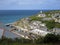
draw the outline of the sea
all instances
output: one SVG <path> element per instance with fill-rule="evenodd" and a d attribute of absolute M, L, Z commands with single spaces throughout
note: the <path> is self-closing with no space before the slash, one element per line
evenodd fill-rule
<path fill-rule="evenodd" d="M 0 22 L 1 22 L 5 24 L 14 22 L 20 19 L 34 15 L 40 12 L 40 10 L 0 10 Z"/>

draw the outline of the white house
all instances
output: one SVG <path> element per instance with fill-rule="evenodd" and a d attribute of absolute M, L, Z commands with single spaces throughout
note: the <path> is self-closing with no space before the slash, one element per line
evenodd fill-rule
<path fill-rule="evenodd" d="M 53 28 L 53 32 L 56 34 L 59 34 L 60 36 L 60 28 Z"/>
<path fill-rule="evenodd" d="M 58 13 L 54 14 L 52 17 L 55 21 L 56 22 L 60 23 L 60 14 Z"/>
<path fill-rule="evenodd" d="M 60 18 L 55 18 L 55 22 L 56 22 L 60 23 Z"/>
<path fill-rule="evenodd" d="M 39 21 L 32 21 L 30 25 L 31 29 L 40 29 L 40 27 L 45 27 L 45 24 Z"/>
<path fill-rule="evenodd" d="M 45 35 L 51 32 L 44 31 L 39 29 L 35 29 L 29 32 L 35 34 L 42 36 L 46 36 Z"/>
<path fill-rule="evenodd" d="M 38 14 L 38 17 L 46 17 L 46 15 L 44 14 Z"/>
<path fill-rule="evenodd" d="M 48 17 L 41 19 L 44 21 L 54 20 L 51 18 L 46 18 Z"/>

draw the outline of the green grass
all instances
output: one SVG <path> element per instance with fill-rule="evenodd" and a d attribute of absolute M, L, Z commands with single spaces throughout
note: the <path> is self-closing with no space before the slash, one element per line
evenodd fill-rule
<path fill-rule="evenodd" d="M 28 43 L 30 44 L 26 43 L 28 44 L 21 43 L 23 44 L 19 43 L 15 42 L 16 43 L 9 43 L 3 44 L 5 43 L 1 44 L 0 45 L 58 45 L 53 43 L 45 44 L 47 43 L 43 44 L 45 43 L 41 44 L 32 44 Z"/>
<path fill-rule="evenodd" d="M 42 21 L 40 20 L 44 17 L 37 17 L 37 15 L 29 17 L 31 20 L 29 21 Z"/>
<path fill-rule="evenodd" d="M 55 23 L 55 27 L 57 28 L 60 28 L 60 23 Z"/>

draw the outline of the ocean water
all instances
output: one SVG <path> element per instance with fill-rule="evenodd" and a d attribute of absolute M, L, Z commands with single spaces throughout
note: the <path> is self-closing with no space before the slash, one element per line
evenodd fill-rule
<path fill-rule="evenodd" d="M 40 12 L 40 10 L 0 10 L 0 22 L 4 23 L 5 24 L 14 22 L 22 18 L 23 18 L 34 15 Z"/>

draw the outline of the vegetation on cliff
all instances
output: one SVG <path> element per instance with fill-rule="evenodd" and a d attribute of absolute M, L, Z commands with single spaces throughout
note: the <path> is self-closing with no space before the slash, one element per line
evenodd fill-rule
<path fill-rule="evenodd" d="M 60 23 L 54 21 L 56 20 L 52 19 L 52 15 L 57 14 L 55 13 L 60 13 L 60 11 L 58 10 L 52 10 L 44 12 L 43 11 L 42 15 L 45 14 L 47 16 L 43 17 L 38 17 L 38 16 L 40 13 L 37 14 L 32 16 L 28 17 L 29 19 L 24 18 L 16 22 L 14 25 L 19 26 L 23 28 L 27 27 L 25 28 L 30 29 L 30 26 L 29 26 L 32 20 L 33 21 L 42 21 L 40 22 L 45 23 L 47 28 L 50 29 L 56 28 L 60 28 Z M 47 20 L 49 21 L 45 21 L 41 20 L 44 18 L 48 18 L 45 20 Z M 50 17 L 51 19 L 52 20 L 48 20 Z"/>

